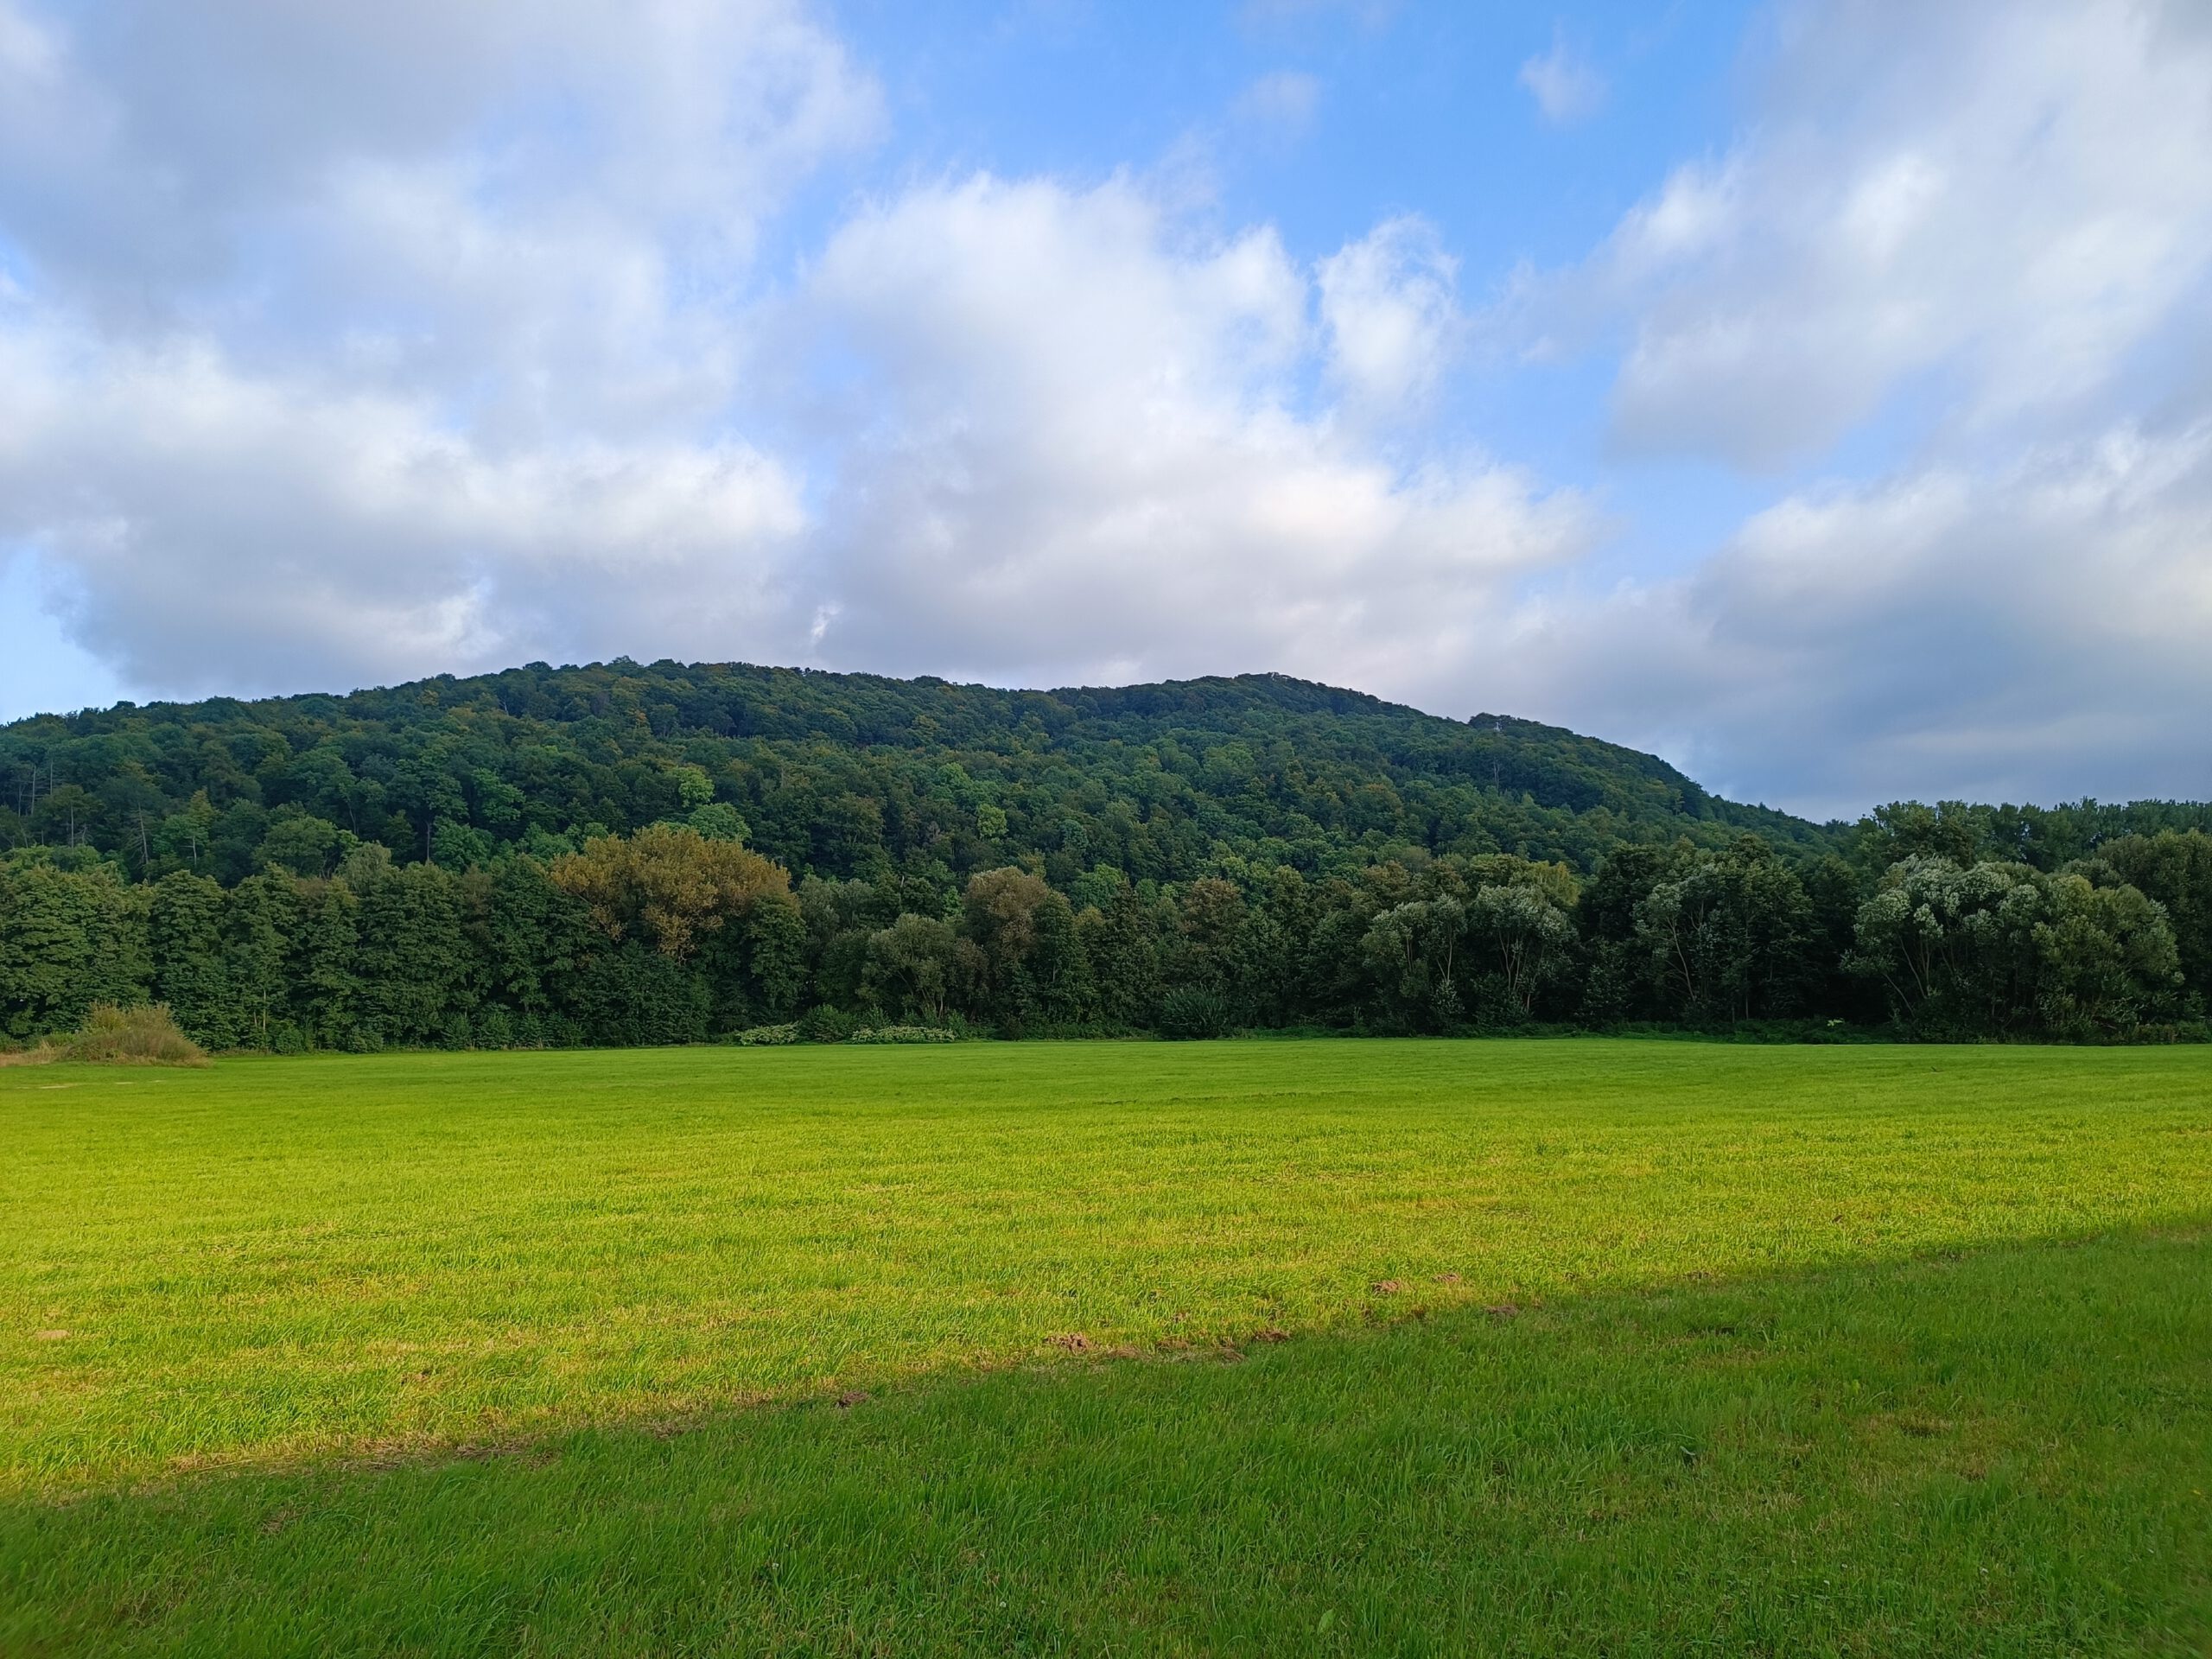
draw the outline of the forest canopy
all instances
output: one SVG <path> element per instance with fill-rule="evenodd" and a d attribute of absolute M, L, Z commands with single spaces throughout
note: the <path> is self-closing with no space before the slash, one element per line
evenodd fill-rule
<path fill-rule="evenodd" d="M 73 1028 L 93 1003 L 162 1001 L 210 1047 L 684 1041 L 803 1024 L 820 1035 L 885 1020 L 1011 1033 L 1151 1031 L 1185 1037 L 1280 1025 L 1436 1032 L 1543 1022 L 1886 1029 L 1933 1036 L 2120 1037 L 2192 1030 L 2212 985 L 2212 812 L 2196 804 L 1885 806 L 1856 824 L 1818 824 L 1715 798 L 1660 760 L 1551 727 L 1486 714 L 1460 722 L 1277 675 L 1043 693 L 747 666 L 616 664 L 433 680 L 348 696 L 118 707 L 0 727 L 0 1033 L 16 1039 Z"/>

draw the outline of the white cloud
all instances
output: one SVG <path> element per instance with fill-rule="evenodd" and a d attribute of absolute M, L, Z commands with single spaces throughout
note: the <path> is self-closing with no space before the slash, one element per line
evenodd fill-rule
<path fill-rule="evenodd" d="M 139 684 L 174 690 L 315 684 L 645 647 L 702 654 L 797 655 L 787 559 L 806 521 L 800 472 L 729 432 L 748 347 L 747 294 L 757 228 L 823 162 L 866 141 L 878 121 L 875 89 L 794 0 L 659 0 L 616 13 L 580 3 L 289 9 L 232 0 L 183 14 L 149 3 L 57 20 L 0 0 L 0 219 L 21 276 L 0 302 L 0 547 L 28 548 L 77 599 L 73 630 Z"/>
<path fill-rule="evenodd" d="M 1545 119 L 1556 125 L 1567 125 L 1589 118 L 1603 106 L 1610 88 L 1605 78 L 1568 40 L 1563 27 L 1555 29 L 1553 44 L 1547 52 L 1529 57 L 1520 67 L 1518 80 L 1531 93 Z"/>
<path fill-rule="evenodd" d="M 902 177 L 763 276 L 763 238 L 816 219 L 785 210 L 880 123 L 874 86 L 798 0 L 662 0 L 619 15 L 575 1 L 300 10 L 221 0 L 187 15 L 141 0 L 84 11 L 0 3 L 0 553 L 73 594 L 75 634 L 145 690 L 327 686 L 548 655 L 730 656 L 1050 683 L 1277 667 L 1458 712 L 1502 707 L 1663 747 L 1715 784 L 1805 807 L 1852 810 L 1892 794 L 2204 793 L 2212 497 L 2212 27 L 2182 0 L 1852 0 L 1786 6 L 1739 141 L 1667 173 L 1581 269 L 1535 283 L 1532 316 L 1560 338 L 1624 339 L 1611 416 L 1620 442 L 1761 466 L 1827 449 L 1906 395 L 1932 412 L 1862 445 L 1904 458 L 1880 479 L 1799 483 L 1689 569 L 1592 591 L 1603 495 L 1548 489 L 1446 425 L 1438 390 L 1469 330 L 1444 235 L 1402 215 L 1307 263 L 1265 224 L 1222 230 L 1217 200 L 1175 200 L 1166 181 Z M 1247 120 L 1310 116 L 1315 86 L 1286 74 L 1249 89 Z"/>
<path fill-rule="evenodd" d="M 496 665 L 547 650 L 613 655 L 637 632 L 705 655 L 732 637 L 788 638 L 788 556 L 805 522 L 796 482 L 780 466 L 741 444 L 562 442 L 504 453 L 444 427 L 421 404 L 247 376 L 207 348 L 87 353 L 20 335 L 0 338 L 0 537 L 25 541 L 73 575 L 84 595 L 78 634 L 137 683 L 178 690 L 344 684 L 446 669 Z"/>
<path fill-rule="evenodd" d="M 1322 262 L 1319 268 L 1321 315 L 1329 336 L 1331 372 L 1358 410 L 1389 412 L 1420 404 L 1431 391 L 1457 345 L 1464 327 L 1456 302 L 1457 263 L 1445 251 L 1433 226 L 1419 219 L 1402 217 L 1389 220 Z"/>
<path fill-rule="evenodd" d="M 587 200 L 636 219 L 756 218 L 815 160 L 867 138 L 879 123 L 877 92 L 796 0 L 651 0 L 615 11 L 580 0 L 486 0 L 464 7 L 401 0 L 372 8 L 270 6 L 254 0 L 213 0 L 187 13 L 154 0 L 125 0 L 60 25 L 22 0 L 0 0 L 0 164 L 14 232 L 58 269 L 118 280 L 126 272 L 179 280 L 235 261 L 238 233 L 253 214 L 313 200 L 338 170 L 369 156 L 397 167 L 473 149 L 498 157 L 504 175 L 485 207 L 524 213 L 552 200 Z M 139 217 L 116 224 L 121 206 Z"/>
<path fill-rule="evenodd" d="M 1218 237 L 1128 180 L 1082 191 L 1046 181 L 925 185 L 855 213 L 830 237 L 794 296 L 762 302 L 744 279 L 752 227 L 790 179 L 863 130 L 869 103 L 836 49 L 779 7 L 761 6 L 741 42 L 691 40 L 707 10 L 664 9 L 647 69 L 514 63 L 485 45 L 471 74 L 410 92 L 412 113 L 343 92 L 298 124 L 297 154 L 265 175 L 226 154 L 210 108 L 112 92 L 129 74 L 79 41 L 41 59 L 71 109 L 130 108 L 83 147 L 80 180 L 149 174 L 147 147 L 172 143 L 215 232 L 113 257 L 86 229 L 141 201 L 122 185 L 54 220 L 15 183 L 9 222 L 28 225 L 31 291 L 0 315 L 0 542 L 29 548 L 79 592 L 74 632 L 137 683 L 168 690 L 340 683 L 543 656 L 673 652 L 1062 678 L 1274 664 L 1391 689 L 1464 650 L 1515 581 L 1575 555 L 1592 532 L 1582 505 L 1459 447 L 1415 444 L 1389 456 L 1360 433 L 1371 419 L 1415 406 L 1457 327 L 1452 265 L 1428 226 L 1395 219 L 1309 270 L 1265 227 Z M 486 134 L 512 104 L 582 86 L 575 137 Z M 808 352 L 842 353 L 855 384 L 849 419 L 809 419 Z M 780 456 L 734 435 L 740 397 L 777 416 L 795 451 Z M 1266 92 L 1278 113 L 1311 103 L 1309 84 L 1286 78 Z M 286 63 L 343 51 L 305 23 Z M 765 85 L 792 88 L 772 121 L 745 100 Z M 353 73 L 386 92 L 374 53 Z"/>
<path fill-rule="evenodd" d="M 1614 427 L 1632 448 L 1712 454 L 1749 467 L 1768 467 L 1821 450 L 1915 379 L 1943 376 L 1949 423 L 1972 433 L 2022 422 L 2062 430 L 2125 381 L 2133 354 L 2179 310 L 2203 303 L 2212 262 L 2212 31 L 2179 28 L 2191 7 L 2174 0 L 1966 0 L 1943 6 L 1875 0 L 1790 8 L 1756 124 L 1726 156 L 1683 165 L 1622 224 L 1592 265 L 1554 299 L 1630 316 L 1635 334 L 1614 392 Z"/>
<path fill-rule="evenodd" d="M 1559 331 L 1624 327 L 1629 341 L 1612 394 L 1615 438 L 1630 449 L 1684 452 L 1758 469 L 1821 454 L 1851 435 L 1906 455 L 1881 478 L 1797 485 L 1676 575 L 1633 577 L 1605 592 L 1569 577 L 1519 609 L 1484 681 L 1484 699 L 1662 749 L 1711 785 L 1816 813 L 1847 814 L 1904 794 L 1997 798 L 2207 794 L 2212 753 L 2202 712 L 2212 704 L 2212 407 L 2203 308 L 2212 291 L 2212 33 L 2200 8 L 2152 0 L 1966 0 L 1947 6 L 1804 2 L 1780 11 L 1752 121 L 1725 154 L 1675 167 L 1580 272 L 1536 286 L 1535 322 Z"/>
<path fill-rule="evenodd" d="M 0 50 L 0 221 L 27 270 L 26 288 L 41 307 L 137 344 L 211 334 L 262 359 L 321 354 L 334 335 L 347 344 L 349 376 L 438 395 L 461 381 L 485 417 L 527 421 L 563 395 L 598 420 L 675 407 L 694 417 L 727 395 L 730 369 L 707 302 L 745 288 L 757 229 L 822 162 L 865 143 L 880 121 L 875 87 L 796 0 L 655 0 L 617 11 L 578 1 L 291 8 L 230 0 L 181 10 L 144 0 L 73 15 L 70 29 L 3 0 L 13 24 L 0 39 L 35 36 L 38 50 Z"/>
<path fill-rule="evenodd" d="M 1306 318 L 1315 285 L 1266 231 L 1192 249 L 1145 194 L 1124 181 L 1086 192 L 981 179 L 907 195 L 844 226 L 822 259 L 813 302 L 880 372 L 862 398 L 875 422 L 853 455 L 830 535 L 845 584 L 823 649 L 841 662 L 1024 679 L 1109 678 L 1272 666 L 1389 690 L 1408 688 L 1471 651 L 1516 580 L 1579 554 L 1592 531 L 1584 505 L 1475 456 L 1395 465 L 1326 414 L 1300 415 L 1295 385 L 1318 349 Z"/>
<path fill-rule="evenodd" d="M 2093 439 L 2037 446 L 2006 468 L 1986 474 L 1944 465 L 1912 469 L 1874 484 L 1796 493 L 1751 518 L 1726 547 L 1682 578 L 1556 597 L 1523 610 L 1499 667 L 1508 694 L 1622 741 L 1663 747 L 1713 783 L 1821 815 L 1847 815 L 1901 795 L 2038 801 L 2088 792 L 2120 799 L 2153 794 L 2202 798 L 2212 774 L 2212 657 L 2203 648 L 2212 621 L 2212 420 L 2158 434 L 2123 424 Z"/>

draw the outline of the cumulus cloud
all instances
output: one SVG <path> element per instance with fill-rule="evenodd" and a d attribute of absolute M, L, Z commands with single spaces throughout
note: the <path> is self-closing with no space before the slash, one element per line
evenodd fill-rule
<path fill-rule="evenodd" d="M 149 8 L 138 34 L 38 16 L 7 0 L 3 73 L 73 140 L 66 191 L 34 177 L 28 121 L 0 136 L 0 221 L 25 252 L 26 289 L 0 306 L 0 544 L 29 549 L 74 593 L 73 632 L 137 683 L 172 692 L 343 683 L 525 658 L 663 652 L 1052 679 L 1277 666 L 1392 689 L 1467 647 L 1484 613 L 1523 575 L 1572 558 L 1593 533 L 1586 507 L 1455 442 L 1378 447 L 1374 423 L 1419 406 L 1456 327 L 1453 264 L 1426 224 L 1393 219 L 1313 266 L 1291 258 L 1271 228 L 1217 233 L 1128 178 L 1090 188 L 983 176 L 910 188 L 852 211 L 780 296 L 752 275 L 757 227 L 808 170 L 866 137 L 876 99 L 834 40 L 781 0 L 734 8 L 663 0 L 619 29 L 598 10 L 392 8 L 377 17 L 216 6 L 203 39 Z M 1252 94 L 1279 118 L 1311 108 L 1315 83 L 1282 75 Z M 849 397 L 824 410 L 816 359 L 842 363 Z M 149 237 L 105 240 L 146 213 Z"/>
<path fill-rule="evenodd" d="M 734 634 L 763 637 L 780 619 L 790 546 L 805 522 L 794 479 L 746 445 L 575 440 L 503 453 L 441 425 L 434 408 L 384 395 L 345 392 L 247 375 L 205 346 L 122 352 L 0 336 L 0 536 L 30 542 L 77 579 L 79 636 L 142 685 L 198 690 L 250 684 L 313 685 L 512 660 L 552 642 L 614 654 L 632 629 L 705 654 Z"/>
<path fill-rule="evenodd" d="M 1329 337 L 1330 371 L 1358 410 L 1403 411 L 1424 400 L 1451 360 L 1464 327 L 1456 300 L 1457 262 L 1446 252 L 1433 226 L 1417 218 L 1400 216 L 1322 261 L 1319 268 L 1320 313 Z"/>
<path fill-rule="evenodd" d="M 287 210 L 304 209 L 325 232 L 347 218 L 327 207 L 359 175 L 450 174 L 458 157 L 468 162 L 469 204 L 487 226 L 594 217 L 598 230 L 690 241 L 696 248 L 742 238 L 823 156 L 861 142 L 878 124 L 878 93 L 796 0 L 652 0 L 616 11 L 581 0 L 491 0 L 461 7 L 411 0 L 367 7 L 286 7 L 226 0 L 185 10 L 143 0 L 54 16 L 23 0 L 0 0 L 0 181 L 9 233 L 55 284 L 118 316 L 142 308 L 163 325 L 211 283 L 302 250 Z"/>
<path fill-rule="evenodd" d="M 837 497 L 830 537 L 845 582 L 824 649 L 845 660 L 911 668 L 934 662 L 1000 679 L 1102 679 L 1270 666 L 1401 692 L 1476 648 L 1486 620 L 1518 580 L 1583 551 L 1594 527 L 1586 505 L 1474 454 L 1446 454 L 1413 466 L 1389 461 L 1326 411 L 1300 413 L 1295 385 L 1319 350 L 1309 312 L 1357 247 L 1325 264 L 1317 284 L 1265 230 L 1193 249 L 1145 193 L 1123 181 L 1084 192 L 984 178 L 908 194 L 846 225 L 822 258 L 812 302 L 880 372 L 861 395 L 874 429 L 845 465 L 858 486 Z"/>
<path fill-rule="evenodd" d="M 730 431 L 746 349 L 745 294 L 758 228 L 823 162 L 865 142 L 878 121 L 876 92 L 835 39 L 787 0 L 727 5 L 662 0 L 617 14 L 582 4 L 316 8 L 118 6 L 69 21 L 0 0 L 0 245 L 16 256 L 0 321 L 0 547 L 29 548 L 75 595 L 74 631 L 138 683 L 172 691 L 321 684 L 495 664 L 524 654 L 613 654 L 650 640 L 666 651 L 797 654 L 786 561 L 806 518 L 802 476 Z"/>
<path fill-rule="evenodd" d="M 2125 378 L 2133 354 L 2181 308 L 2204 302 L 2212 239 L 2212 32 L 2184 22 L 2195 7 L 2173 0 L 1966 0 L 1942 6 L 1877 0 L 1863 5 L 1799 5 L 1786 11 L 1756 119 L 1740 144 L 1716 159 L 1684 164 L 1625 219 L 1590 266 L 1553 297 L 1629 318 L 1634 335 L 1614 390 L 1614 429 L 1632 449 L 1710 454 L 1750 467 L 1772 467 L 1821 451 L 1910 383 L 1939 377 L 1948 423 L 1967 430 L 2023 420 L 2076 419 Z"/>
<path fill-rule="evenodd" d="M 2212 293 L 2212 22 L 2179 0 L 1970 0 L 1935 9 L 1878 0 L 1865 4 L 1798 3 L 1778 13 L 1743 137 L 1720 154 L 1674 168 L 1580 269 L 1532 283 L 1534 326 L 1548 341 L 1625 336 L 1611 399 L 1613 437 L 1624 449 L 1719 460 L 1754 474 L 1797 462 L 1799 477 L 1715 549 L 1669 575 L 1643 572 L 1602 588 L 1576 572 L 1516 609 L 1489 666 L 1470 677 L 1485 699 L 1662 749 L 1714 785 L 1816 813 L 1849 813 L 1903 794 L 2047 799 L 2076 794 L 2204 796 L 2212 776 L 2212 658 L 2201 646 L 2212 615 L 2212 340 L 2201 320 Z M 1873 479 L 1821 472 L 1844 439 L 1905 457 Z"/>
<path fill-rule="evenodd" d="M 1936 464 L 1866 485 L 1795 493 L 1751 518 L 1724 549 L 1682 577 L 1532 604 L 1521 613 L 1499 664 L 1511 693 L 1620 738 L 1667 747 L 1716 783 L 1820 814 L 1852 815 L 1872 802 L 1909 795 L 2046 800 L 2064 794 L 2203 798 L 2212 773 L 2212 658 L 2202 647 L 2212 621 L 2212 420 L 2158 433 L 2125 424 L 2091 439 L 2035 446 L 2006 467 L 1984 472 Z"/>

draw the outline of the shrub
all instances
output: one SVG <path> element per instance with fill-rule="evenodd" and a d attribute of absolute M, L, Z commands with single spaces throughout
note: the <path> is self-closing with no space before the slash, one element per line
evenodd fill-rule
<path fill-rule="evenodd" d="M 149 1064 L 203 1065 L 208 1063 L 204 1051 L 181 1030 L 166 1004 L 145 1004 L 127 1007 L 105 1002 L 93 1004 L 78 1033 L 48 1042 L 48 1050 L 54 1059 L 110 1064 Z"/>
<path fill-rule="evenodd" d="M 1180 988 L 1169 991 L 1160 1002 L 1157 1026 L 1162 1035 L 1172 1039 L 1205 1039 L 1227 1037 L 1235 1027 L 1235 1013 L 1225 999 L 1211 992 L 1198 988 Z"/>
<path fill-rule="evenodd" d="M 859 1023 L 853 1015 L 831 1007 L 821 1006 L 811 1009 L 800 1019 L 798 1026 L 801 1037 L 807 1041 L 826 1043 L 842 1042 L 849 1039 Z"/>

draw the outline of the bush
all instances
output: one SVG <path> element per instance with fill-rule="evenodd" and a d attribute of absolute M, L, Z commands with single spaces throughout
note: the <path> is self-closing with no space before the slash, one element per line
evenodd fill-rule
<path fill-rule="evenodd" d="M 801 1021 L 750 1028 L 730 1033 L 718 1039 L 722 1044 L 739 1046 L 788 1046 L 808 1042 L 869 1044 L 922 1044 L 958 1041 L 959 1032 L 944 1027 L 898 1025 L 855 1028 L 850 1017 L 832 1010 L 817 1009 Z"/>
<path fill-rule="evenodd" d="M 79 1032 L 48 1042 L 46 1052 L 54 1059 L 95 1063 L 203 1065 L 208 1063 L 204 1051 L 179 1028 L 167 1005 L 151 1004 L 124 1007 L 105 1002 L 93 1004 Z"/>
<path fill-rule="evenodd" d="M 1157 1026 L 1161 1036 L 1179 1040 L 1217 1039 L 1229 1035 L 1235 1027 L 1235 1014 L 1224 998 L 1209 991 L 1194 988 L 1180 988 L 1169 991 L 1160 1001 Z"/>
<path fill-rule="evenodd" d="M 805 1040 L 822 1043 L 842 1042 L 851 1036 L 858 1023 L 853 1015 L 831 1007 L 823 1006 L 810 1010 L 798 1022 L 800 1035 Z"/>

